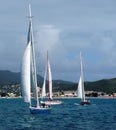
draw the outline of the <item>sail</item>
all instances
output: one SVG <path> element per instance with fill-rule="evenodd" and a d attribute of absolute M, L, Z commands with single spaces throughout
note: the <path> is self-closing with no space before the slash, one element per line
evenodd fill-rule
<path fill-rule="evenodd" d="M 82 95 L 82 99 L 84 102 L 85 98 L 85 94 L 84 87 L 84 83 L 83 70 L 83 64 L 81 52 L 80 53 L 80 60 L 81 64 L 80 62 L 81 66 L 80 64 L 81 68 L 81 76 L 80 74 L 81 78 L 82 82 L 81 80 L 81 85 L 82 89 L 81 87 Z"/>
<path fill-rule="evenodd" d="M 44 81 L 43 83 L 41 96 L 44 97 L 46 96 L 46 68 L 45 68 Z"/>
<path fill-rule="evenodd" d="M 47 61 L 48 73 L 48 79 L 49 91 L 49 96 L 50 100 L 54 99 L 52 97 L 52 76 L 51 71 L 50 62 L 48 56 L 48 51 L 47 54 Z"/>
<path fill-rule="evenodd" d="M 78 85 L 77 94 L 78 98 L 82 98 L 82 82 L 81 75 L 79 81 Z"/>
<path fill-rule="evenodd" d="M 21 73 L 21 79 L 22 93 L 23 97 L 25 102 L 30 102 L 30 53 L 31 49 L 30 42 L 29 42 L 25 50 L 24 55 L 22 60 Z"/>

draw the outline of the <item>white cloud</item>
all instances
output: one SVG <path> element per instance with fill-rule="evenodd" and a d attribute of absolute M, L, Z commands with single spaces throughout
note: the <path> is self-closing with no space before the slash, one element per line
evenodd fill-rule
<path fill-rule="evenodd" d="M 115 70 L 116 62 L 116 16 L 115 18 L 116 12 L 116 0 L 104 0 L 100 1 L 86 0 L 85 1 L 79 0 L 75 0 L 71 1 L 69 0 L 65 1 L 61 0 L 45 0 L 35 0 L 31 1 L 32 5 L 32 14 L 34 15 L 33 22 L 34 33 L 35 39 L 35 43 L 37 63 L 37 67 L 40 71 L 44 71 L 45 62 L 46 58 L 46 50 L 48 50 L 52 68 L 53 74 L 53 78 L 77 81 L 79 76 L 79 67 L 80 63 L 79 58 L 79 52 L 82 51 L 84 60 L 85 74 L 88 80 L 93 80 L 102 78 L 107 77 L 114 77 L 116 74 Z M 23 0 L 18 1 L 12 0 L 12 2 L 6 5 L 6 0 L 1 3 L 0 8 L 1 15 L 0 46 L 0 57 L 1 61 L 0 68 L 7 68 L 10 70 L 15 71 L 13 70 L 20 71 L 20 63 L 26 44 L 26 39 L 28 24 L 28 19 L 25 18 L 28 14 L 28 2 Z"/>
<path fill-rule="evenodd" d="M 67 32 L 52 25 L 43 25 L 38 28 L 38 47 L 36 44 L 36 48 L 40 54 L 38 60 L 39 58 L 40 68 L 43 72 L 44 70 L 46 55 L 46 50 L 49 50 L 49 54 L 54 78 L 68 79 L 72 79 L 72 75 L 74 75 L 73 80 L 76 80 L 79 75 L 79 68 L 80 64 L 79 57 L 79 52 L 82 50 L 84 56 L 85 64 L 85 69 L 88 75 L 93 75 L 92 78 L 93 79 L 89 78 L 86 79 L 93 80 L 94 76 L 98 75 L 97 76 L 98 79 L 102 77 L 103 76 L 110 74 L 108 68 L 109 70 L 109 65 L 113 67 L 116 60 L 115 55 L 115 50 L 116 46 L 113 35 L 109 36 L 105 34 L 108 32 L 95 33 L 91 33 L 83 32 L 79 33 L 74 31 L 73 33 Z"/>
<path fill-rule="evenodd" d="M 57 28 L 53 27 L 55 26 L 49 25 L 42 25 L 44 26 L 40 26 L 38 29 L 38 34 L 37 35 L 38 39 L 37 39 L 39 46 L 38 48 L 39 52 L 44 52 L 44 54 L 46 50 L 53 51 L 51 50 L 55 48 L 55 45 L 57 45 L 59 41 L 59 37 L 61 30 Z"/>

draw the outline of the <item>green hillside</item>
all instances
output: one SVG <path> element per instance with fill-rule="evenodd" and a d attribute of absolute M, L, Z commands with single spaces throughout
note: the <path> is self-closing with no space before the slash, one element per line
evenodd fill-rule
<path fill-rule="evenodd" d="M 20 79 L 20 73 L 16 73 L 6 70 L 0 70 L 0 85 L 13 84 L 19 83 Z"/>
<path fill-rule="evenodd" d="M 97 81 L 91 82 L 85 82 L 85 89 L 86 91 L 90 91 L 105 92 L 109 94 L 116 93 L 116 78 L 112 78 L 114 79 L 105 79 Z M 20 73 L 17 73 L 4 70 L 1 70 L 0 73 L 0 89 L 2 89 L 4 85 L 8 86 L 8 90 L 7 88 L 8 91 L 10 88 L 9 84 L 16 85 L 14 84 L 19 84 L 19 88 L 20 86 L 20 81 L 21 83 L 20 79 L 21 81 L 20 77 Z M 53 80 L 53 92 L 58 91 L 64 91 L 73 90 L 77 90 L 77 88 L 78 84 L 76 83 L 71 82 L 67 81 L 59 80 Z M 37 77 L 38 85 L 38 86 L 42 87 L 43 79 L 44 78 L 38 75 Z M 11 91 L 13 90 L 9 90 Z"/>
<path fill-rule="evenodd" d="M 85 90 L 90 90 L 103 92 L 110 93 L 108 94 L 116 93 L 116 78 L 112 78 L 114 79 L 105 79 L 93 82 L 85 82 Z"/>
<path fill-rule="evenodd" d="M 85 91 L 93 91 L 100 92 L 104 92 L 108 94 L 111 94 L 116 93 L 116 78 L 112 78 L 114 79 L 105 79 L 93 82 L 87 82 L 83 83 L 85 84 Z M 53 90 L 56 91 L 64 91 L 73 90 L 77 90 L 78 83 L 68 82 L 63 81 L 63 83 L 61 80 L 61 82 L 57 80 L 53 81 Z"/>

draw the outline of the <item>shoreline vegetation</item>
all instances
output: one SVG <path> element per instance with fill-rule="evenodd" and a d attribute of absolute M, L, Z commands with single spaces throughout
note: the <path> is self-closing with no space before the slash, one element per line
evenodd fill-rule
<path fill-rule="evenodd" d="M 0 97 L 2 97 L 5 98 L 3 97 L 10 98 L 21 97 L 21 88 L 20 84 L 10 84 L 6 85 L 0 85 Z M 57 87 L 61 89 L 56 89 L 58 90 L 54 92 L 53 90 L 53 97 L 56 98 L 61 98 L 76 97 L 77 99 L 77 92 L 76 88 L 77 90 L 77 84 L 75 87 L 75 91 L 73 87 L 71 91 L 71 89 L 70 90 L 66 90 L 62 88 L 64 87 L 59 86 L 61 87 Z M 86 90 L 85 93 L 86 97 L 90 98 L 91 97 L 95 97 L 110 98 L 114 98 L 116 97 L 116 93 L 115 92 L 113 93 L 109 93 L 96 91 L 90 90 Z M 40 92 L 41 94 L 41 87 L 38 87 L 38 94 L 41 98 Z M 67 85 L 67 89 L 69 89 L 69 85 L 71 87 L 71 84 L 69 84 L 64 86 L 66 87 Z M 33 96 L 33 93 L 30 94 Z M 53 88 L 54 90 L 54 85 Z"/>
<path fill-rule="evenodd" d="M 5 89 L 1 89 L 0 87 L 0 98 L 22 98 L 21 92 L 21 88 L 20 84 L 16 85 L 11 85 L 10 88 L 10 90 L 8 89 L 9 85 L 8 87 L 6 84 Z M 116 93 L 110 94 L 108 94 L 104 92 L 89 91 L 85 91 L 85 96 L 88 98 L 116 98 Z M 77 91 L 70 90 L 68 91 L 61 91 L 53 92 L 53 98 L 78 98 Z M 40 92 L 41 94 L 41 89 L 42 88 L 38 87 L 38 93 L 39 97 L 41 97 Z M 33 93 L 31 93 L 32 98 L 33 97 Z M 48 93 L 46 97 L 47 99 L 48 97 Z"/>
<path fill-rule="evenodd" d="M 111 98 L 115 98 L 116 96 L 116 78 L 111 78 L 113 79 L 104 79 L 96 81 L 90 82 L 86 81 L 85 83 L 84 81 L 85 91 L 86 97 L 100 97 Z M 0 70 L 0 97 L 20 97 L 21 95 L 20 77 L 20 73 L 13 72 L 5 70 Z M 59 98 L 68 97 L 76 97 L 78 83 L 71 82 L 69 81 L 57 80 L 53 80 L 53 96 L 56 98 L 61 97 Z M 41 93 L 41 89 L 43 84 L 43 77 L 42 77 L 38 75 L 37 77 L 38 85 L 39 86 L 38 89 L 39 94 Z M 48 89 L 47 90 L 48 92 Z"/>
<path fill-rule="evenodd" d="M 116 97 L 110 96 L 101 96 L 97 97 L 85 97 L 88 99 L 116 99 Z M 54 97 L 54 99 L 80 99 L 77 97 Z M 21 99 L 22 98 L 23 100 L 23 97 L 21 96 L 17 97 L 0 97 L 0 99 Z M 46 99 L 47 99 L 47 98 L 46 97 Z"/>

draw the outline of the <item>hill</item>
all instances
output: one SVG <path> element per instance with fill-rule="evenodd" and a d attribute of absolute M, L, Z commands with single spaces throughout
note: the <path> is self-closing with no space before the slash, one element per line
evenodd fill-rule
<path fill-rule="evenodd" d="M 0 70 L 0 85 L 4 85 L 13 84 L 20 84 L 21 80 L 20 72 L 13 72 L 6 70 Z M 43 79 L 41 76 L 37 76 L 38 82 L 39 80 L 41 85 L 43 81 Z"/>
<path fill-rule="evenodd" d="M 0 85 L 13 84 L 19 83 L 20 81 L 20 73 L 16 73 L 5 70 L 0 70 Z"/>
<path fill-rule="evenodd" d="M 107 92 L 105 93 L 111 94 L 116 92 L 116 78 L 112 78 L 114 79 L 103 79 L 98 81 L 90 82 L 86 81 L 88 82 L 85 82 L 85 90 L 88 91 Z M 5 70 L 0 70 L 0 89 L 1 87 L 1 86 L 5 85 L 14 84 L 20 84 L 20 80 L 21 80 L 19 71 L 18 73 Z M 59 80 L 53 80 L 53 89 L 54 93 L 56 91 L 64 91 L 73 90 L 77 90 L 77 85 L 79 84 L 67 81 Z M 38 77 L 37 75 L 38 86 L 42 87 L 43 79 L 44 78 L 38 75 Z"/>
<path fill-rule="evenodd" d="M 85 82 L 85 89 L 87 90 L 91 90 L 96 91 L 110 93 L 108 94 L 116 93 L 116 78 L 112 78 L 114 79 L 105 79 L 93 82 Z"/>

